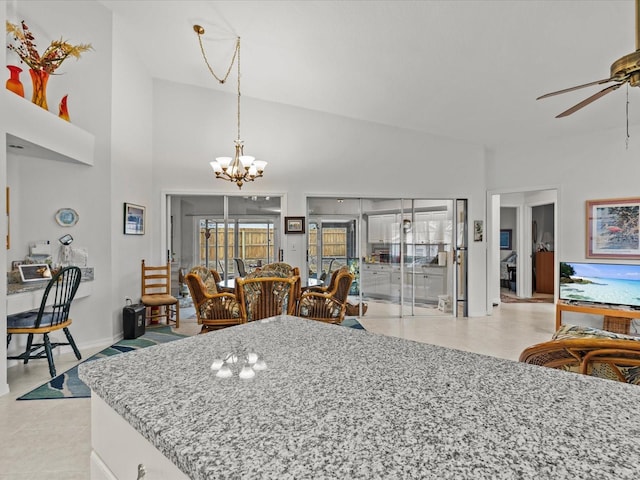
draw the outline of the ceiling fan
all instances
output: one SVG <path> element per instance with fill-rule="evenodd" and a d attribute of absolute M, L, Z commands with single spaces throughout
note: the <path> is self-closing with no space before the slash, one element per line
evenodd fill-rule
<path fill-rule="evenodd" d="M 640 0 L 635 0 L 636 22 L 636 51 L 620 58 L 611 65 L 609 78 L 588 83 L 545 94 L 537 98 L 538 100 L 565 93 L 594 85 L 606 84 L 612 82 L 616 83 L 603 89 L 556 116 L 556 118 L 566 117 L 588 105 L 603 96 L 617 89 L 623 85 L 628 83 L 632 87 L 640 86 Z"/>

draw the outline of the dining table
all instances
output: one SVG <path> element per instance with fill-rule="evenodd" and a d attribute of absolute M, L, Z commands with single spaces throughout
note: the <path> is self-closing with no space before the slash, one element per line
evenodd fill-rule
<path fill-rule="evenodd" d="M 205 479 L 556 479 L 637 480 L 640 476 L 640 387 L 633 385 L 374 333 L 285 315 L 253 322 L 81 364 L 78 375 L 92 390 L 92 471 L 103 469 L 117 478 L 133 478 L 129 471 L 146 468 L 148 478 Z M 253 377 L 241 378 L 240 373 L 252 354 L 255 367 L 261 359 L 265 368 L 255 369 Z M 227 363 L 232 373 L 223 379 L 218 372 Z"/>
<path fill-rule="evenodd" d="M 229 292 L 234 292 L 236 284 L 236 278 L 228 278 L 217 283 L 218 291 Z M 323 285 L 323 281 L 315 278 L 308 278 L 306 281 L 306 285 L 302 287 L 302 290 L 312 287 L 321 286 Z"/>

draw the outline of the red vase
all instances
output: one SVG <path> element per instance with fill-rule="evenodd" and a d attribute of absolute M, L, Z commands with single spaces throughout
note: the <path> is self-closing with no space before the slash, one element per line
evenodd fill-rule
<path fill-rule="evenodd" d="M 30 69 L 29 72 L 31 77 L 33 89 L 32 94 L 32 103 L 37 105 L 46 110 L 48 110 L 48 107 L 46 93 L 47 83 L 49 78 L 49 74 L 44 70 L 38 70 Z"/>
<path fill-rule="evenodd" d="M 6 83 L 6 88 L 11 91 L 24 98 L 24 88 L 21 82 L 19 77 L 22 69 L 16 66 L 10 65 L 6 65 L 10 72 L 10 77 Z"/>

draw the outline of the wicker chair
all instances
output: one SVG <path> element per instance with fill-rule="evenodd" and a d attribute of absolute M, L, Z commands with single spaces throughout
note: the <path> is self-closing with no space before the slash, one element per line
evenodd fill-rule
<path fill-rule="evenodd" d="M 213 269 L 209 269 L 204 266 L 196 266 L 191 269 L 189 273 L 192 273 L 200 277 L 206 288 L 206 290 L 210 295 L 214 295 L 220 292 L 217 284 L 222 281 L 221 276 L 217 270 Z"/>
<path fill-rule="evenodd" d="M 202 325 L 201 333 L 206 333 L 210 331 L 244 323 L 240 306 L 234 294 L 230 293 L 211 293 L 200 276 L 196 273 L 190 272 L 185 276 L 185 280 L 189 289 L 194 305 L 197 319 L 197 323 Z"/>
<path fill-rule="evenodd" d="M 237 278 L 236 283 L 236 290 L 243 320 L 247 322 L 284 314 L 295 315 L 297 290 L 300 280 L 298 276 L 287 277 L 271 276 L 262 276 L 276 273 L 274 272 L 256 272 L 257 276 L 252 274 L 245 278 Z"/>
<path fill-rule="evenodd" d="M 322 291 L 316 291 L 308 290 L 302 293 L 298 306 L 298 316 L 330 323 L 340 324 L 343 321 L 346 309 L 348 296 L 351 285 L 354 279 L 354 275 L 345 268 L 337 270 L 332 277 L 331 290 Z"/>
<path fill-rule="evenodd" d="M 621 335 L 612 336 L 606 335 L 600 336 L 581 336 L 558 338 L 528 347 L 521 354 L 519 360 L 526 363 L 575 372 L 602 378 L 640 385 L 640 339 L 625 338 Z"/>

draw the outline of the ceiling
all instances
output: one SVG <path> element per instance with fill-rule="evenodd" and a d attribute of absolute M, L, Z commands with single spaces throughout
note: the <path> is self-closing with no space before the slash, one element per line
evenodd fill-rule
<path fill-rule="evenodd" d="M 131 1 L 101 0 L 126 22 L 135 49 L 153 77 L 235 93 L 235 69 L 228 84 L 219 85 L 206 69 L 192 26 L 197 23 L 205 27 L 204 47 L 214 71 L 220 76 L 228 69 L 236 36 L 241 36 L 242 97 L 251 97 L 476 143 L 492 148 L 507 144 L 589 133 L 607 129 L 620 129 L 622 138 L 626 131 L 626 86 L 612 93 L 568 117 L 559 119 L 553 117 L 604 87 L 596 86 L 537 101 L 541 94 L 609 77 L 611 62 L 635 50 L 635 0 L 573 1 L 569 0 L 363 1 Z M 628 88 L 630 129 L 640 124 L 640 88 Z"/>

